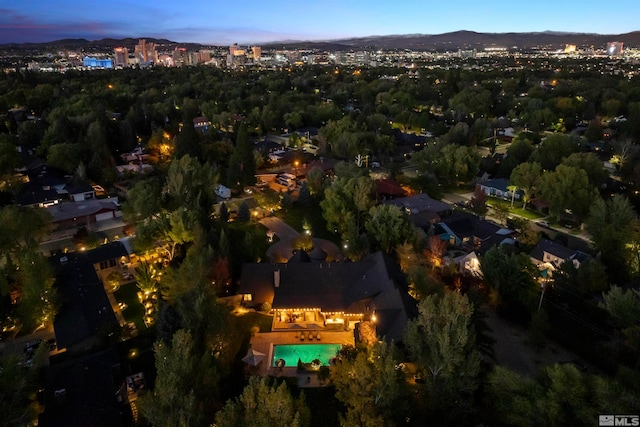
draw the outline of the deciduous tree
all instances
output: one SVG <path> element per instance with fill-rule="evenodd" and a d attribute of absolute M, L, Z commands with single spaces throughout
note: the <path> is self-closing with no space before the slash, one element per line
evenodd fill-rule
<path fill-rule="evenodd" d="M 221 427 L 270 426 L 280 426 L 303 427 L 309 424 L 310 415 L 304 400 L 303 392 L 299 399 L 293 398 L 284 381 L 279 384 L 266 378 L 251 377 L 240 396 L 233 400 L 229 400 L 221 411 L 216 414 L 215 425 Z"/>
<path fill-rule="evenodd" d="M 342 402 L 347 408 L 346 416 L 342 419 L 341 424 L 345 426 L 392 426 L 394 417 L 398 415 L 402 406 L 401 400 L 405 393 L 404 385 L 405 381 L 402 372 L 397 368 L 398 362 L 393 353 L 393 347 L 383 342 L 378 342 L 372 346 L 350 351 L 346 349 L 340 353 L 337 361 L 331 368 L 331 379 L 336 388 L 336 398 Z"/>
<path fill-rule="evenodd" d="M 581 221 L 586 218 L 592 204 L 597 199 L 598 195 L 596 191 L 589 183 L 588 177 L 585 171 L 564 165 L 559 165 L 554 172 L 546 172 L 543 176 L 539 188 L 540 194 L 549 204 L 549 211 L 560 220 L 563 214 L 570 212 Z"/>
<path fill-rule="evenodd" d="M 533 162 L 534 163 L 524 162 L 515 167 L 511 173 L 510 178 L 510 182 L 524 192 L 523 199 L 523 208 L 526 208 L 527 203 L 531 200 L 542 178 L 542 169 L 539 163 Z"/>
<path fill-rule="evenodd" d="M 567 157 L 571 154 L 578 151 L 578 145 L 569 135 L 563 134 L 553 134 L 548 136 L 544 139 L 533 153 L 530 160 L 539 163 L 544 171 L 552 171 Z"/>
<path fill-rule="evenodd" d="M 443 296 L 431 295 L 421 300 L 419 307 L 419 315 L 408 323 L 403 341 L 411 357 L 423 373 L 427 375 L 425 385 L 430 411 L 440 422 L 467 419 L 473 412 L 472 396 L 478 386 L 478 376 L 480 368 L 480 355 L 475 348 L 475 334 L 471 323 L 473 308 L 467 297 L 455 292 L 445 292 Z"/>
<path fill-rule="evenodd" d="M 412 232 L 412 226 L 407 222 L 399 208 L 393 205 L 378 205 L 370 208 L 369 213 L 369 218 L 365 224 L 368 235 L 375 245 L 387 253 L 390 253 L 398 245 L 410 239 Z"/>
<path fill-rule="evenodd" d="M 606 202 L 599 198 L 595 200 L 590 209 L 586 223 L 596 249 L 600 252 L 603 262 L 607 267 L 609 274 L 618 284 L 628 280 L 633 264 L 632 254 L 626 246 L 631 243 L 634 237 L 633 230 L 633 225 L 637 217 L 636 213 L 626 197 L 617 195 Z"/>
<path fill-rule="evenodd" d="M 487 212 L 488 208 L 486 204 L 487 200 L 487 196 L 483 189 L 478 185 L 477 185 L 474 192 L 472 198 L 471 196 L 470 202 L 471 210 L 479 216 L 483 216 Z"/>
<path fill-rule="evenodd" d="M 154 347 L 155 353 L 156 382 L 154 389 L 143 396 L 137 401 L 140 412 L 144 418 L 154 425 L 159 427 L 192 426 L 198 426 L 203 425 L 208 416 L 212 417 L 209 400 L 213 389 L 206 389 L 207 386 L 215 386 L 217 376 L 210 353 L 205 353 L 201 358 L 194 350 L 194 346 L 191 334 L 187 331 L 179 330 L 174 334 L 171 344 L 157 342 Z"/>
<path fill-rule="evenodd" d="M 506 303 L 515 303 L 519 304 L 527 310 L 532 311 L 538 298 L 540 287 L 536 280 L 539 274 L 538 270 L 531 262 L 529 257 L 523 253 L 516 254 L 507 252 L 500 247 L 492 247 L 481 260 L 481 270 L 487 284 L 492 288 L 497 291 L 502 301 Z"/>

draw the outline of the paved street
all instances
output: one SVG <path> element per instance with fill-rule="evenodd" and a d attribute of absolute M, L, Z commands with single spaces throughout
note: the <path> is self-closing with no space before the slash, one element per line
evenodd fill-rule
<path fill-rule="evenodd" d="M 559 233 L 566 235 L 569 241 L 569 246 L 581 250 L 586 250 L 591 242 L 589 234 L 585 231 L 581 231 L 577 233 L 573 230 L 564 227 L 554 226 L 554 228 L 538 226 L 534 220 L 529 220 L 533 231 L 546 233 L 551 239 L 555 239 L 556 235 Z M 456 193 L 444 193 L 442 199 L 443 202 L 455 205 L 456 203 L 469 201 L 473 195 L 473 192 L 460 194 Z M 485 218 L 494 222 L 497 224 L 502 224 L 499 220 L 491 215 L 491 210 L 490 208 L 485 217 Z M 510 213 L 510 216 L 522 217 L 514 213 Z M 540 218 L 540 220 L 544 220 L 548 217 Z"/>

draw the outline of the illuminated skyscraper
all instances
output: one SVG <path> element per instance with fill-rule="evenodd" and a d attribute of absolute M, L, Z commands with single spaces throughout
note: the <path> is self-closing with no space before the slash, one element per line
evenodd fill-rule
<path fill-rule="evenodd" d="M 127 66 L 128 64 L 128 49 L 125 47 L 118 47 L 114 48 L 114 65 L 117 66 Z"/>
<path fill-rule="evenodd" d="M 623 52 L 623 42 L 611 42 L 607 43 L 606 51 L 607 55 L 614 56 L 621 55 Z"/>
<path fill-rule="evenodd" d="M 188 65 L 187 62 L 187 53 L 185 48 L 176 48 L 173 53 L 173 62 L 174 66 L 179 66 Z"/>
<path fill-rule="evenodd" d="M 140 63 L 147 63 L 151 62 L 156 63 L 158 62 L 158 58 L 154 42 L 147 43 L 145 39 L 140 39 L 138 44 L 135 48 L 135 54 L 136 60 Z"/>
<path fill-rule="evenodd" d="M 254 60 L 259 61 L 261 56 L 261 47 L 257 46 L 256 46 L 251 47 L 251 48 Z"/>

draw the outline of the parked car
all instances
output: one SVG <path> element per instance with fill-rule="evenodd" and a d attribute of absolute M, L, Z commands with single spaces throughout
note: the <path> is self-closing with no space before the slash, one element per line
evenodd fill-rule
<path fill-rule="evenodd" d="M 546 221 L 535 221 L 536 224 L 542 227 L 547 228 L 551 228 L 548 222 Z"/>

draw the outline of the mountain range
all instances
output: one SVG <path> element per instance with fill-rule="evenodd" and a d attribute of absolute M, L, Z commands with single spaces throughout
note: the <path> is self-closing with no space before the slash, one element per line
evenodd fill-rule
<path fill-rule="evenodd" d="M 619 41 L 624 43 L 625 47 L 640 47 L 640 31 L 622 34 L 608 35 L 589 33 L 575 33 L 547 31 L 543 32 L 512 33 L 481 33 L 470 31 L 457 31 L 436 35 L 418 34 L 375 36 L 319 41 L 296 41 L 290 40 L 260 44 L 265 48 L 324 50 L 383 49 L 402 49 L 426 51 L 469 49 L 482 49 L 492 47 L 512 49 L 533 49 L 537 48 L 558 49 L 563 48 L 568 44 L 575 45 L 579 48 L 604 48 L 608 42 Z M 132 49 L 138 42 L 137 38 L 115 39 L 107 38 L 91 41 L 84 39 L 66 39 L 44 43 L 0 44 L 0 49 L 21 50 L 69 49 L 93 50 L 110 49 L 119 46 L 124 46 Z M 196 50 L 206 46 L 201 44 L 177 42 L 164 39 L 147 38 L 147 42 L 152 42 L 165 47 L 183 47 Z"/>

